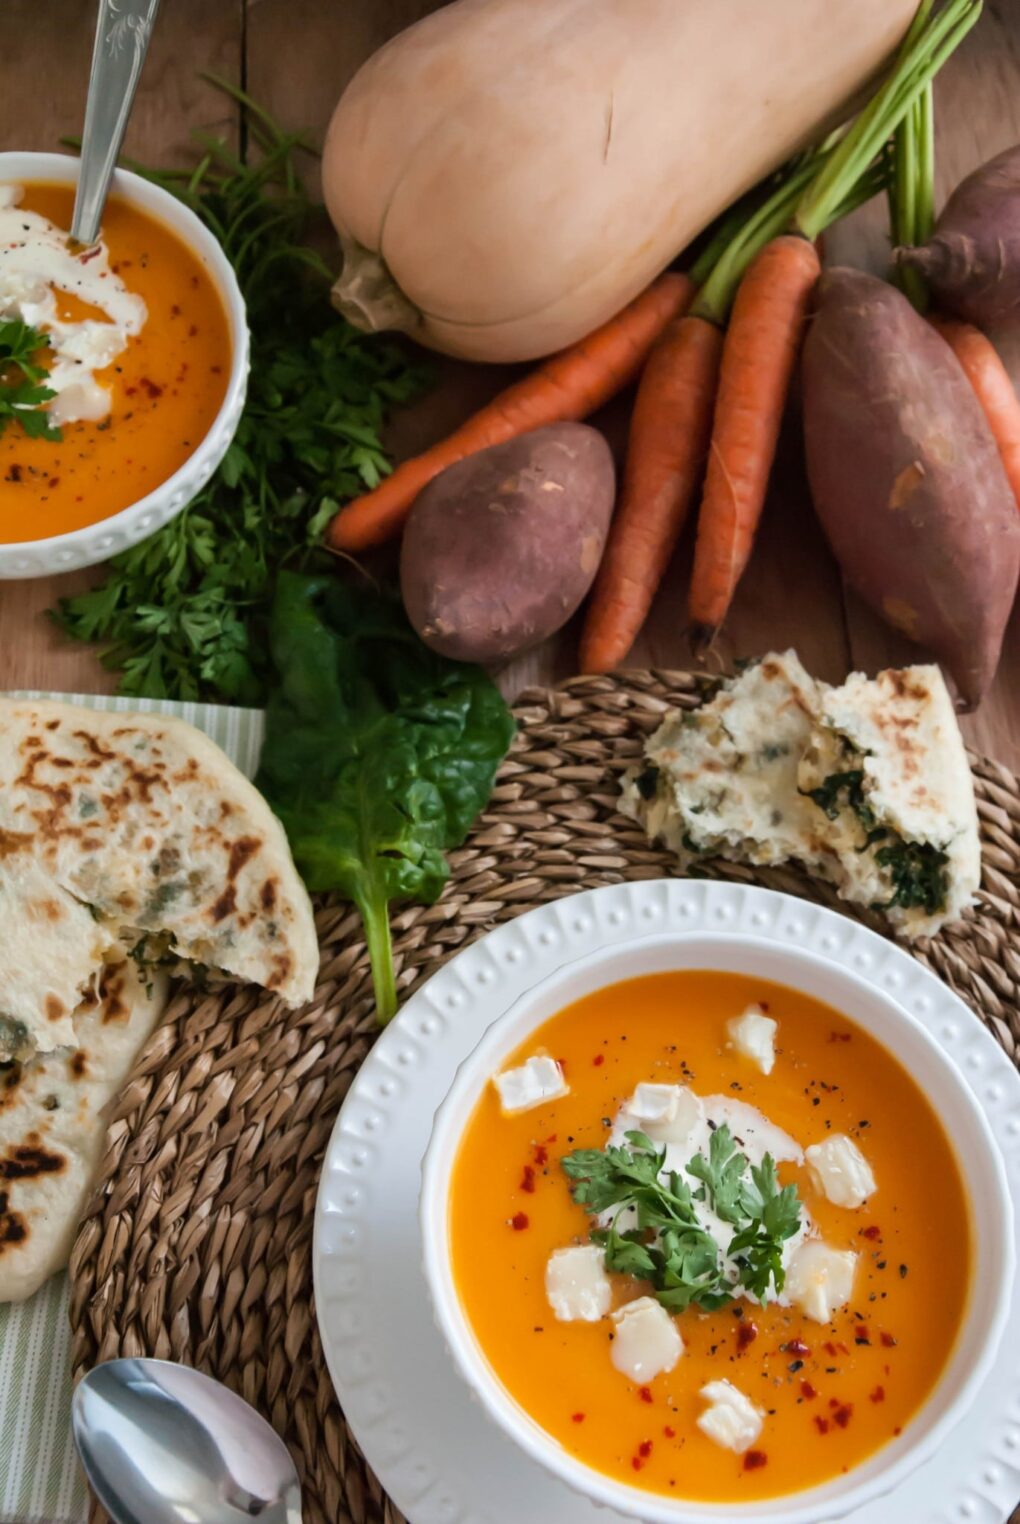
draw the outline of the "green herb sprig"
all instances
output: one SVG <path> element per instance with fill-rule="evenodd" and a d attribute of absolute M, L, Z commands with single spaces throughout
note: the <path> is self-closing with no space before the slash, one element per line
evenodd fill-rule
<path fill-rule="evenodd" d="M 283 565 L 302 568 L 311 562 L 325 526 L 344 501 L 376 485 L 391 468 L 380 439 L 388 411 L 419 393 L 427 375 L 394 344 L 358 332 L 336 315 L 329 303 L 330 270 L 310 242 L 322 213 L 304 189 L 298 173 L 300 158 L 312 152 L 297 134 L 285 133 L 245 94 L 214 80 L 238 102 L 245 115 L 253 162 L 243 163 L 222 141 L 199 137 L 201 156 L 193 171 L 132 168 L 182 199 L 217 237 L 236 272 L 246 304 L 253 351 L 248 396 L 236 436 L 211 484 L 161 532 L 113 559 L 96 588 L 61 602 L 54 617 L 69 637 L 104 644 L 103 665 L 120 673 L 120 692 L 181 700 L 204 698 L 254 705 L 264 702 L 269 665 L 267 623 L 275 575 Z"/>
<path fill-rule="evenodd" d="M 45 384 L 47 371 L 36 363 L 37 354 L 49 347 L 49 339 L 44 333 L 19 320 L 0 320 L 0 435 L 9 423 L 16 422 L 28 438 L 60 442 L 62 438 L 61 430 L 51 424 L 49 415 L 42 405 L 57 394 Z"/>
<path fill-rule="evenodd" d="M 666 1152 L 638 1130 L 625 1133 L 627 1146 L 611 1145 L 604 1150 L 575 1150 L 561 1160 L 574 1200 L 595 1217 L 616 1208 L 609 1226 L 592 1229 L 590 1239 L 604 1249 L 606 1269 L 649 1282 L 663 1307 L 679 1312 L 694 1304 L 711 1311 L 732 1301 L 733 1284 L 724 1276 L 718 1245 L 699 1220 L 696 1203 L 702 1202 L 736 1230 L 726 1250 L 740 1271 L 737 1284 L 764 1300 L 771 1282 L 777 1296 L 786 1281 L 781 1259 L 783 1243 L 797 1232 L 800 1222 L 800 1202 L 795 1185 L 780 1188 L 771 1154 L 749 1169 L 747 1158 L 739 1151 L 725 1123 L 713 1132 L 707 1157 L 699 1153 L 688 1162 L 685 1173 L 701 1183 L 693 1190 L 677 1171 L 665 1170 Z M 636 1213 L 636 1227 L 623 1231 L 618 1227 L 621 1214 L 630 1208 Z"/>

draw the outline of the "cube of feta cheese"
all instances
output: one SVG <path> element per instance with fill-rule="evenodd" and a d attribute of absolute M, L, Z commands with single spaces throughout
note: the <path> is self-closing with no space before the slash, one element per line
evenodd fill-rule
<path fill-rule="evenodd" d="M 639 1083 L 626 1105 L 627 1123 L 645 1132 L 654 1142 L 684 1145 L 704 1118 L 704 1108 L 700 1097 L 687 1087 L 674 1085 Z"/>
<path fill-rule="evenodd" d="M 697 1425 L 707 1437 L 717 1444 L 741 1455 L 759 1438 L 763 1424 L 763 1414 L 740 1390 L 726 1379 L 711 1382 L 700 1388 L 700 1394 L 710 1405 L 696 1420 Z"/>
<path fill-rule="evenodd" d="M 596 1322 L 608 1313 L 611 1302 L 611 1284 L 604 1267 L 604 1251 L 595 1244 L 555 1250 L 546 1264 L 545 1285 L 547 1298 L 556 1318 L 561 1321 L 575 1321 Z"/>
<path fill-rule="evenodd" d="M 493 1078 L 504 1111 L 511 1114 L 532 1108 L 570 1093 L 561 1068 L 554 1058 L 543 1056 L 532 1056 L 520 1067 L 505 1071 Z"/>
<path fill-rule="evenodd" d="M 848 1302 L 852 1295 L 857 1255 L 852 1251 L 837 1251 L 816 1238 L 802 1243 L 792 1256 L 787 1270 L 783 1299 L 799 1306 L 809 1318 L 820 1323 L 830 1323 L 834 1311 Z"/>
<path fill-rule="evenodd" d="M 853 1140 L 845 1134 L 834 1134 L 804 1150 L 813 1185 L 835 1205 L 852 1209 L 860 1207 L 877 1190 L 876 1182 L 869 1164 Z"/>
<path fill-rule="evenodd" d="M 615 1368 L 635 1383 L 646 1384 L 660 1374 L 673 1370 L 684 1350 L 683 1341 L 674 1318 L 652 1297 L 641 1297 L 627 1304 L 611 1315 L 616 1326 L 611 1349 L 611 1359 Z"/>
<path fill-rule="evenodd" d="M 727 1021 L 727 1031 L 732 1045 L 738 1054 L 749 1059 L 766 1075 L 771 1073 L 775 1060 L 774 1038 L 779 1025 L 775 1020 L 764 1015 L 759 1006 L 751 1006 L 741 1015 Z"/>

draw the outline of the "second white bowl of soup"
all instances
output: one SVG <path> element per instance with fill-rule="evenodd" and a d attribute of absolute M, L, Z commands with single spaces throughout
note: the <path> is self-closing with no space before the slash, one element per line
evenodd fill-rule
<path fill-rule="evenodd" d="M 749 937 L 649 939 L 583 959 L 530 992 L 493 1025 L 461 1069 L 438 1115 L 424 1165 L 421 1213 L 425 1268 L 438 1322 L 458 1370 L 494 1421 L 530 1455 L 591 1500 L 661 1524 L 740 1517 L 805 1524 L 843 1516 L 894 1487 L 927 1458 L 966 1409 L 992 1362 L 1003 1331 L 1014 1274 L 1011 1201 L 997 1147 L 967 1085 L 922 1026 L 883 994 L 816 957 Z"/>
<path fill-rule="evenodd" d="M 40 385 L 54 394 L 40 405 L 19 407 L 0 433 L 0 577 L 29 577 L 90 565 L 121 551 L 162 527 L 200 491 L 222 460 L 240 420 L 248 375 L 249 347 L 244 304 L 233 270 L 215 238 L 191 211 L 167 191 L 127 171 L 116 170 L 98 244 L 85 250 L 67 240 L 79 161 L 63 154 L 0 152 L 0 344 L 5 380 Z M 16 325 L 23 324 L 48 342 L 27 349 Z M 29 369 L 11 358 L 12 344 Z"/>

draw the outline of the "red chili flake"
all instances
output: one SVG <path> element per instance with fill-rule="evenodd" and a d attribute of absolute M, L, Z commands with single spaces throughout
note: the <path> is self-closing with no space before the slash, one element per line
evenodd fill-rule
<path fill-rule="evenodd" d="M 189 325 L 187 336 L 190 338 L 196 337 L 198 333 L 198 327 L 193 323 Z"/>
<path fill-rule="evenodd" d="M 514 1231 L 521 1231 L 526 1230 L 529 1226 L 529 1217 L 521 1211 L 512 1217 L 510 1224 Z"/>
<path fill-rule="evenodd" d="M 750 1470 L 759 1469 L 767 1464 L 767 1456 L 765 1452 L 753 1449 L 747 1451 L 744 1456 L 743 1465 L 745 1470 Z"/>
<path fill-rule="evenodd" d="M 676 1433 L 675 1429 L 668 1425 L 663 1427 L 663 1434 L 667 1439 L 671 1439 L 675 1437 Z"/>
<path fill-rule="evenodd" d="M 535 1173 L 534 1168 L 530 1165 L 525 1165 L 523 1169 L 523 1174 L 519 1185 L 519 1189 L 527 1193 L 534 1193 L 535 1189 Z"/>
<path fill-rule="evenodd" d="M 834 1358 L 837 1352 L 835 1344 L 831 1341 L 825 1341 L 823 1348 L 828 1355 Z"/>
<path fill-rule="evenodd" d="M 649 1386 L 641 1386 L 638 1391 L 638 1395 L 642 1401 L 649 1404 L 653 1402 L 653 1396 Z"/>
<path fill-rule="evenodd" d="M 896 1347 L 897 1341 L 893 1335 L 887 1331 L 881 1331 L 880 1338 L 882 1346 L 887 1348 Z"/>
<path fill-rule="evenodd" d="M 138 388 L 134 386 L 129 386 L 125 388 L 125 396 L 132 396 L 136 395 Z"/>
<path fill-rule="evenodd" d="M 11 465 L 6 479 L 15 483 L 20 483 L 22 479 L 22 467 L 16 463 Z"/>
<path fill-rule="evenodd" d="M 582 1412 L 577 1412 L 572 1415 L 572 1422 L 579 1424 L 585 1420 L 586 1415 Z"/>
<path fill-rule="evenodd" d="M 834 1409 L 840 1406 L 839 1399 L 833 1398 L 829 1398 L 829 1404 L 830 1409 Z"/>
<path fill-rule="evenodd" d="M 881 1236 L 881 1230 L 878 1225 L 872 1224 L 860 1230 L 860 1237 L 873 1241 L 878 1240 Z"/>
<path fill-rule="evenodd" d="M 825 1418 L 819 1415 L 815 1415 L 813 1421 L 820 1434 L 826 1434 L 829 1430 L 829 1421 Z"/>
<path fill-rule="evenodd" d="M 540 1144 L 534 1145 L 534 1157 L 536 1166 L 544 1166 L 548 1160 L 548 1154 L 546 1148 Z"/>
<path fill-rule="evenodd" d="M 803 1396 L 809 1400 L 814 1399 L 818 1395 L 817 1391 L 811 1382 L 807 1380 L 802 1380 L 801 1385 L 801 1391 Z"/>
<path fill-rule="evenodd" d="M 883 1385 L 878 1385 L 869 1395 L 871 1403 L 879 1403 L 885 1400 L 885 1391 Z"/>
<path fill-rule="evenodd" d="M 551 1144 L 556 1143 L 558 1137 L 557 1133 L 553 1133 L 546 1138 L 546 1143 Z"/>
<path fill-rule="evenodd" d="M 810 1354 L 810 1347 L 803 1341 L 799 1339 L 795 1339 L 788 1342 L 785 1347 L 787 1352 L 791 1353 L 797 1356 L 804 1356 Z"/>
<path fill-rule="evenodd" d="M 51 477 L 48 482 L 48 487 L 51 489 L 55 489 L 59 485 L 60 479 L 59 477 Z"/>
<path fill-rule="evenodd" d="M 631 1460 L 631 1465 L 634 1470 L 639 1472 L 643 1467 L 643 1462 L 635 1455 Z"/>
<path fill-rule="evenodd" d="M 172 317 L 178 317 L 181 312 L 181 307 L 175 303 L 171 305 L 170 312 Z"/>
<path fill-rule="evenodd" d="M 97 244 L 96 246 L 84 252 L 78 256 L 79 262 L 83 264 L 87 263 L 99 256 L 101 252 L 101 247 Z"/>
<path fill-rule="evenodd" d="M 646 1460 L 652 1455 L 653 1444 L 651 1440 L 647 1440 L 640 1443 L 638 1447 L 638 1454 L 640 1458 Z"/>
<path fill-rule="evenodd" d="M 768 1000 L 759 1000 L 757 1003 L 761 1012 L 768 1014 L 770 1007 Z"/>
<path fill-rule="evenodd" d="M 844 1355 L 848 1355 L 849 1351 L 848 1347 L 843 1341 L 837 1341 L 836 1348 L 838 1352 Z"/>
<path fill-rule="evenodd" d="M 830 1043 L 847 1042 L 851 1041 L 851 1034 L 847 1032 L 839 1032 L 834 1030 L 830 1032 L 828 1040 Z"/>
<path fill-rule="evenodd" d="M 854 1329 L 855 1343 L 870 1345 L 870 1333 L 866 1324 L 860 1323 L 856 1323 Z"/>
<path fill-rule="evenodd" d="M 743 1352 L 758 1337 L 758 1328 L 754 1322 L 744 1319 L 739 1323 L 736 1340 L 738 1352 Z"/>
<path fill-rule="evenodd" d="M 847 1403 L 837 1406 L 833 1414 L 833 1420 L 840 1428 L 846 1428 L 852 1415 L 854 1405 Z"/>
<path fill-rule="evenodd" d="M 900 1426 L 896 1426 L 893 1430 L 893 1435 L 898 1436 L 902 1433 L 902 1429 Z"/>
<path fill-rule="evenodd" d="M 146 394 L 151 400 L 155 400 L 163 394 L 163 387 L 146 377 L 141 377 L 139 384 Z"/>
<path fill-rule="evenodd" d="M 597 1053 L 593 1059 L 593 1066 L 598 1067 L 604 1064 L 605 1060 L 605 1055 L 602 1053 Z"/>

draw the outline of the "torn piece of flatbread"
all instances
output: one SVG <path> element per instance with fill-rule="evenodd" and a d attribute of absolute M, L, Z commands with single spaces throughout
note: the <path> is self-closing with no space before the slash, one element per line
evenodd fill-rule
<path fill-rule="evenodd" d="M 624 779 L 622 809 L 677 853 L 684 866 L 704 854 L 762 864 L 777 863 L 807 853 L 816 809 L 798 793 L 797 770 L 819 708 L 818 688 L 793 651 L 767 656 L 725 683 L 712 700 L 697 709 L 671 712 L 645 746 L 645 763 L 630 770 Z"/>
<path fill-rule="evenodd" d="M 880 672 L 874 680 L 854 672 L 841 687 L 822 689 L 821 712 L 798 770 L 798 783 L 815 808 L 813 827 L 819 849 L 834 852 L 839 860 L 838 886 L 841 897 L 883 910 L 900 932 L 908 938 L 932 934 L 971 905 L 981 877 L 979 826 L 971 774 L 955 710 L 939 668 L 932 664 Z"/>
<path fill-rule="evenodd" d="M 73 1046 L 0 1068 L 0 1302 L 21 1301 L 34 1293 L 50 1275 L 64 1268 L 103 1153 L 109 1104 L 118 1095 L 140 1050 L 158 1022 L 166 1003 L 166 978 L 157 971 L 139 971 L 132 962 L 106 967 L 100 978 L 97 994 L 78 1008 L 73 1017 Z"/>
<path fill-rule="evenodd" d="M 294 867 L 283 828 L 261 795 L 208 737 L 184 721 L 158 715 L 106 713 L 52 701 L 0 699 L 0 828 L 8 839 L 19 839 L 36 864 L 128 948 L 144 937 L 155 954 L 176 955 L 261 985 L 295 1006 L 311 998 L 318 966 L 318 947 L 309 897 Z M 13 859 L 0 857 L 0 877 Z"/>

